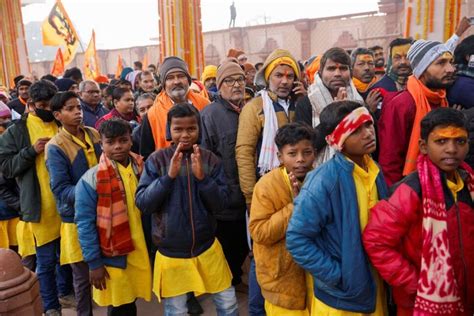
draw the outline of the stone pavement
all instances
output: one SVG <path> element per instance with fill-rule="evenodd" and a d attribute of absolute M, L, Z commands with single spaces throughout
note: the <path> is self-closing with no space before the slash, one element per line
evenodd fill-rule
<path fill-rule="evenodd" d="M 140 316 L 146 316 L 150 315 L 156 316 L 163 315 L 163 305 L 157 301 L 156 297 L 154 296 L 152 302 L 146 302 L 143 300 L 137 300 L 138 314 Z M 203 316 L 217 315 L 212 299 L 211 295 L 203 295 L 198 298 L 205 312 Z M 238 291 L 236 292 L 239 306 L 239 315 L 248 315 L 248 297 L 247 293 L 242 293 Z M 107 316 L 107 309 L 103 307 L 98 307 L 96 306 L 93 311 L 94 316 Z M 63 316 L 75 316 L 76 314 L 74 310 L 70 309 L 64 309 L 63 312 Z"/>

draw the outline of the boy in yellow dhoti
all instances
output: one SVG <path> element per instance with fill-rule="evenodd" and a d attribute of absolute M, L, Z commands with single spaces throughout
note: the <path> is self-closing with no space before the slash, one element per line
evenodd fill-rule
<path fill-rule="evenodd" d="M 186 302 L 186 293 L 193 292 L 197 295 L 204 293 L 211 293 L 219 315 L 238 315 L 237 302 L 234 289 L 231 285 L 232 276 L 224 256 L 221 246 L 215 236 L 215 220 L 212 213 L 222 208 L 227 196 L 227 188 L 221 163 L 213 153 L 201 148 L 196 144 L 200 135 L 200 119 L 199 112 L 191 104 L 183 103 L 172 107 L 168 113 L 167 122 L 167 138 L 172 141 L 172 146 L 154 152 L 147 160 L 137 193 L 136 202 L 142 213 L 153 213 L 153 239 L 158 249 L 155 261 L 153 290 L 159 299 L 164 298 L 165 315 L 181 315 L 187 313 Z"/>
<path fill-rule="evenodd" d="M 92 312 L 91 288 L 89 280 L 89 272 L 88 265 L 84 262 L 77 235 L 77 230 L 74 220 L 75 185 L 86 171 L 96 165 L 101 152 L 98 132 L 94 129 L 82 125 L 83 115 L 79 97 L 75 92 L 67 91 L 55 95 L 51 101 L 51 107 L 56 120 L 62 124 L 59 131 L 46 146 L 46 164 L 50 178 L 51 188 L 54 195 L 61 220 L 60 265 L 70 265 L 72 271 L 74 290 L 77 302 L 76 312 L 78 316 L 89 316 Z"/>
<path fill-rule="evenodd" d="M 98 165 L 86 172 L 76 185 L 75 220 L 83 256 L 89 267 L 90 280 L 93 286 L 93 299 L 99 306 L 108 306 L 109 314 L 136 315 L 136 309 L 135 300 L 139 297 L 149 301 L 151 297 L 151 269 L 143 232 L 140 212 L 135 206 L 134 199 L 139 177 L 142 170 L 142 158 L 130 152 L 132 144 L 131 135 L 131 128 L 128 122 L 121 119 L 114 118 L 103 123 L 100 128 L 101 140 L 103 151 Z"/>

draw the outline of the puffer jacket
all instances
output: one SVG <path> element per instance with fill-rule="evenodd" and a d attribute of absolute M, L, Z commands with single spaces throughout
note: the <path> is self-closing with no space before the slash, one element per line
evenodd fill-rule
<path fill-rule="evenodd" d="M 263 110 L 263 100 L 261 96 L 257 96 L 247 103 L 243 108 L 239 117 L 239 121 L 236 145 L 236 158 L 241 189 L 246 199 L 246 203 L 251 203 L 253 191 L 255 185 L 259 177 L 259 170 L 257 165 L 263 139 L 263 129 L 265 122 L 265 116 Z M 278 128 L 294 121 L 295 113 L 295 101 L 291 98 L 287 116 L 283 107 L 279 104 L 277 95 L 270 91 L 269 95 L 272 100 L 277 119 Z"/>
<path fill-rule="evenodd" d="M 369 260 L 363 248 L 356 188 L 353 176 L 354 163 L 348 161 L 343 154 L 337 152 L 333 158 L 310 173 L 306 177 L 305 183 L 294 202 L 294 211 L 289 224 L 286 237 L 287 248 L 296 262 L 313 276 L 314 294 L 320 301 L 333 308 L 358 313 L 371 313 L 375 312 L 376 286 Z M 375 180 L 379 199 L 386 198 L 388 190 L 381 171 Z"/>
<path fill-rule="evenodd" d="M 292 258 L 286 247 L 286 230 L 293 211 L 293 202 L 292 193 L 283 176 L 284 166 L 273 170 L 263 176 L 257 183 L 255 187 L 252 202 L 252 209 L 250 216 L 249 228 L 253 242 L 253 252 L 255 260 L 257 279 L 265 299 L 274 305 L 293 310 L 302 310 L 306 308 L 305 298 L 306 294 L 305 272 Z"/>
<path fill-rule="evenodd" d="M 399 183 L 390 198 L 385 201 L 381 201 L 372 208 L 370 218 L 363 235 L 365 248 L 373 264 L 388 284 L 392 286 L 394 299 L 397 305 L 405 310 L 412 310 L 414 306 L 421 264 L 422 234 L 422 198 L 420 182 L 417 171 L 409 175 Z M 448 211 L 448 237 L 455 275 L 460 289 L 465 308 L 473 314 L 474 308 L 474 205 L 466 185 L 457 195 L 457 203 L 446 184 L 446 176 L 442 173 L 443 185 L 446 207 Z M 463 170 L 459 170 L 461 177 L 465 180 L 466 174 Z"/>
<path fill-rule="evenodd" d="M 225 208 L 228 200 L 228 192 L 224 173 L 221 162 L 212 152 L 201 148 L 201 159 L 205 174 L 204 180 L 199 181 L 192 175 L 190 152 L 184 152 L 179 175 L 174 180 L 168 176 L 169 164 L 177 146 L 172 146 L 154 152 L 147 160 L 136 192 L 136 206 L 145 214 L 153 214 L 152 225 L 152 233 L 153 241 L 161 253 L 166 256 L 176 258 L 190 258 L 195 257 L 207 250 L 213 243 L 215 239 L 216 220 L 214 214 Z"/>
<path fill-rule="evenodd" d="M 46 146 L 45 152 L 46 164 L 50 177 L 51 189 L 55 197 L 57 208 L 63 222 L 70 223 L 74 222 L 75 185 L 83 175 L 89 168 L 88 162 L 83 148 L 72 140 L 72 136 L 61 129 L 57 135 L 50 140 Z M 102 152 L 100 145 L 100 138 L 98 132 L 92 128 L 84 126 L 84 130 L 88 135 L 94 145 L 95 154 L 98 162 Z"/>
<path fill-rule="evenodd" d="M 233 109 L 229 103 L 221 97 L 217 96 L 215 101 L 202 110 L 201 114 L 202 132 L 202 145 L 216 155 L 221 159 L 228 186 L 229 194 L 229 198 L 228 207 L 219 211 L 215 215 L 218 220 L 228 221 L 245 219 L 245 212 L 246 208 L 245 199 L 240 188 L 235 151 L 239 118 L 239 113 Z"/>

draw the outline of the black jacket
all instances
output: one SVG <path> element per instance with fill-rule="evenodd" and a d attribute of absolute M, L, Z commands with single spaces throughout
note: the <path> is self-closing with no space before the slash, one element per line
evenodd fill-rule
<path fill-rule="evenodd" d="M 18 187 L 14 179 L 6 179 L 0 172 L 0 221 L 5 220 L 11 219 L 19 216 L 20 204 Z"/>
<path fill-rule="evenodd" d="M 20 189 L 20 194 L 21 216 L 23 221 L 30 222 L 40 222 L 41 210 L 41 194 L 40 187 L 37 176 L 35 163 L 37 154 L 30 142 L 29 133 L 26 125 L 26 121 L 28 114 L 24 114 L 21 119 L 15 121 L 0 137 L 0 170 L 6 178 L 16 178 Z"/>
<path fill-rule="evenodd" d="M 15 110 L 17 113 L 22 114 L 25 112 L 25 107 L 18 98 L 15 98 L 6 105 L 11 109 Z"/>
<path fill-rule="evenodd" d="M 304 96 L 299 99 L 296 104 L 295 115 L 295 121 L 298 122 L 305 123 L 309 126 L 312 127 L 312 107 L 311 102 L 308 96 Z"/>
<path fill-rule="evenodd" d="M 223 209 L 215 214 L 216 218 L 223 221 L 228 221 L 244 219 L 246 207 L 245 200 L 240 188 L 237 164 L 235 154 L 235 150 L 239 118 L 239 113 L 232 109 L 230 104 L 219 96 L 217 96 L 215 101 L 202 110 L 201 114 L 202 134 L 202 145 L 220 158 L 222 162 L 228 188 L 229 194 L 228 208 Z"/>
<path fill-rule="evenodd" d="M 140 130 L 137 132 L 139 136 L 138 151 L 139 154 L 144 157 L 145 161 L 155 150 L 155 144 L 151 127 L 148 117 L 146 113 L 140 126 Z"/>

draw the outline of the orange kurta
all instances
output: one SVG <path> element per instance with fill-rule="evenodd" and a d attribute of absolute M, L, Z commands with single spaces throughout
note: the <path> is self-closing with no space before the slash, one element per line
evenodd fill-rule
<path fill-rule="evenodd" d="M 162 148 L 168 147 L 170 144 L 170 142 L 166 140 L 166 132 L 167 114 L 168 112 L 174 104 L 174 103 L 164 90 L 156 97 L 154 104 L 150 109 L 147 114 L 150 125 L 152 132 L 155 145 L 155 150 Z M 188 92 L 187 99 L 200 111 L 211 102 L 199 94 L 189 90 Z"/>

